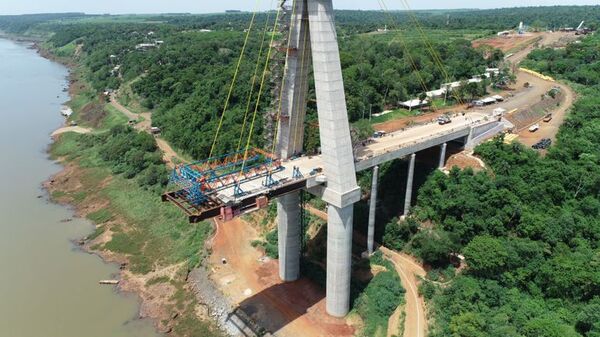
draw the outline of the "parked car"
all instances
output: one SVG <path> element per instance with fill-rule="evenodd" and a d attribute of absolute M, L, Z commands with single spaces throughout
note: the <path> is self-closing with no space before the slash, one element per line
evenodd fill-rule
<path fill-rule="evenodd" d="M 529 128 L 529 132 L 535 132 L 539 130 L 540 129 L 540 125 L 539 124 L 535 124 L 533 125 Z"/>
<path fill-rule="evenodd" d="M 437 119 L 439 125 L 443 125 L 447 124 L 452 123 L 452 122 L 451 118 L 447 115 L 441 115 L 443 116 L 439 116 Z"/>
<path fill-rule="evenodd" d="M 548 116 L 547 114 L 543 120 L 543 122 L 547 123 L 551 121 L 553 118 L 552 114 L 548 114 Z"/>
<path fill-rule="evenodd" d="M 387 133 L 384 131 L 375 131 L 373 135 L 373 138 L 379 138 L 384 137 Z"/>

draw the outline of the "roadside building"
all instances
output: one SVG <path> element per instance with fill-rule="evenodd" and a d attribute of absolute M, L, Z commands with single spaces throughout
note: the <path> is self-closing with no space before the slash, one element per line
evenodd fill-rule
<path fill-rule="evenodd" d="M 430 102 L 428 99 L 423 100 L 423 101 L 419 99 L 414 99 L 405 102 L 401 102 L 399 105 L 404 108 L 409 109 L 407 110 L 412 111 L 414 109 L 421 109 L 429 106 Z"/>

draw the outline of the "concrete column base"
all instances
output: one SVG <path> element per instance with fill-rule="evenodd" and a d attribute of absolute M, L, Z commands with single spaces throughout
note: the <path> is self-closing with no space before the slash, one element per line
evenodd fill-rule
<path fill-rule="evenodd" d="M 328 211 L 327 266 L 326 309 L 328 314 L 335 317 L 343 317 L 348 314 L 350 307 L 350 289 L 352 258 L 353 211 L 354 204 L 340 209 L 330 204 Z"/>
<path fill-rule="evenodd" d="M 278 241 L 279 255 L 279 273 L 281 280 L 288 282 L 297 280 L 300 275 L 301 234 L 301 218 L 300 191 L 296 191 L 277 198 Z"/>

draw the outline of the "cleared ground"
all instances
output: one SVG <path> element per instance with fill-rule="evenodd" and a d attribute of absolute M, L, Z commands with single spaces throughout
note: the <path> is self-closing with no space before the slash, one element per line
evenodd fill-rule
<path fill-rule="evenodd" d="M 238 218 L 228 222 L 217 221 L 217 229 L 212 245 L 213 252 L 210 259 L 211 277 L 225 295 L 255 321 L 277 336 L 288 337 L 304 336 L 309 337 L 329 336 L 334 337 L 349 337 L 354 335 L 355 330 L 343 319 L 332 318 L 325 313 L 325 291 L 308 279 L 303 278 L 296 282 L 284 283 L 278 279 L 278 262 L 265 257 L 262 253 L 250 244 L 253 239 L 258 239 L 258 234 L 250 225 Z"/>

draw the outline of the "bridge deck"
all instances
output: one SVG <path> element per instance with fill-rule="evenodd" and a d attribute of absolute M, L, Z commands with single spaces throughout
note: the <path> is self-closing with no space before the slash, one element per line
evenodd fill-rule
<path fill-rule="evenodd" d="M 186 212 L 190 217 L 191 221 L 196 222 L 220 215 L 223 208 L 231 208 L 235 212 L 241 212 L 245 210 L 265 206 L 258 200 L 262 197 L 273 198 L 297 190 L 326 183 L 326 177 L 322 171 L 323 165 L 321 156 L 304 156 L 280 163 L 283 169 L 272 174 L 272 178 L 277 184 L 269 187 L 265 177 L 242 182 L 238 185 L 244 194 L 236 193 L 235 187 L 232 186 L 210 195 L 210 201 L 200 206 L 191 205 L 177 192 L 168 193 L 163 196 L 163 200 L 172 202 Z M 445 143 L 452 140 L 467 136 L 472 128 L 494 122 L 489 114 L 481 112 L 473 112 L 463 116 L 457 116 L 452 119 L 452 123 L 444 125 L 439 125 L 435 122 L 398 131 L 373 140 L 367 144 L 359 146 L 355 152 L 357 172 L 364 170 L 391 160 L 398 159 L 427 148 Z M 302 176 L 294 175 L 294 168 L 301 173 Z"/>

